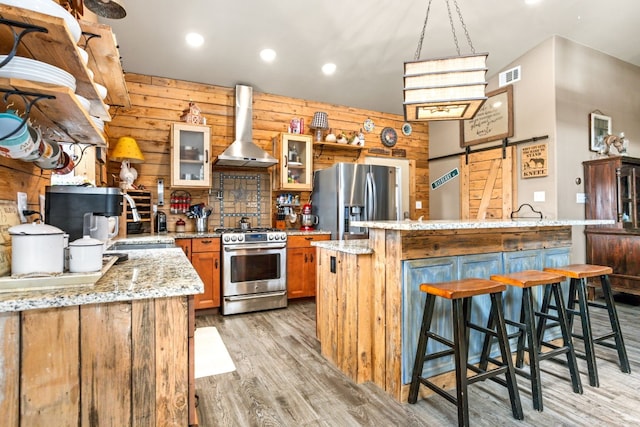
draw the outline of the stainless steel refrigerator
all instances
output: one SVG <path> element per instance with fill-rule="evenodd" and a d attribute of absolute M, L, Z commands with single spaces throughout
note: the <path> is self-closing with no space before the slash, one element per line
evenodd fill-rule
<path fill-rule="evenodd" d="M 368 237 L 368 232 L 366 228 L 352 226 L 351 222 L 355 220 L 396 220 L 401 218 L 399 173 L 395 167 L 375 165 L 346 163 L 337 163 L 327 169 L 319 170 L 314 173 L 312 197 L 312 213 L 318 217 L 318 229 L 332 232 L 331 238 L 335 240 L 342 240 Z"/>

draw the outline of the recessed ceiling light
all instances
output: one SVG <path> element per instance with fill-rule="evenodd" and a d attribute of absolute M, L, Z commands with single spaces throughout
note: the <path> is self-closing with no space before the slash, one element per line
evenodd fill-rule
<path fill-rule="evenodd" d="M 260 51 L 260 56 L 263 61 L 268 62 L 273 62 L 276 57 L 276 53 L 273 49 L 267 48 L 264 49 Z"/>
<path fill-rule="evenodd" d="M 188 45 L 192 47 L 199 47 L 204 43 L 204 39 L 203 36 L 197 33 L 192 32 L 187 34 L 185 38 Z"/>
<path fill-rule="evenodd" d="M 326 75 L 331 75 L 335 73 L 336 69 L 336 64 L 332 63 L 327 63 L 322 66 L 322 72 Z"/>
<path fill-rule="evenodd" d="M 542 0 L 525 0 L 525 4 L 530 5 L 532 5 L 540 2 Z"/>

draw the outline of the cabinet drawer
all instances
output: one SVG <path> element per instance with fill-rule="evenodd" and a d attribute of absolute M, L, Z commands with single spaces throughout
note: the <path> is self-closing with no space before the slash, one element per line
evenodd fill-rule
<path fill-rule="evenodd" d="M 315 241 L 328 240 L 330 239 L 330 234 L 324 234 L 326 235 L 318 234 L 312 235 L 300 235 L 288 236 L 287 243 L 287 248 L 303 248 L 311 246 L 311 242 Z"/>
<path fill-rule="evenodd" d="M 209 252 L 216 251 L 216 252 L 220 251 L 220 237 L 212 237 L 208 238 L 196 238 L 192 239 L 192 253 L 203 252 Z"/>

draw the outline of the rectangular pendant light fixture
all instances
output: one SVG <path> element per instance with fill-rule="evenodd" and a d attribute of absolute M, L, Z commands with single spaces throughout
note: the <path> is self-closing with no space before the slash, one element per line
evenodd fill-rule
<path fill-rule="evenodd" d="M 474 54 L 440 58 L 418 61 L 404 62 L 404 113 L 406 121 L 450 120 L 464 120 L 473 118 L 486 99 L 485 93 L 486 81 L 486 61 L 488 53 Z"/>

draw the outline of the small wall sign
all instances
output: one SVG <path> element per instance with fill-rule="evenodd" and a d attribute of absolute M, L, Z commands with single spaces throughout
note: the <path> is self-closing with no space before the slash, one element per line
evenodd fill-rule
<path fill-rule="evenodd" d="M 522 178 L 528 178 L 543 177 L 548 175 L 547 152 L 547 143 L 543 143 L 541 144 L 531 145 L 522 147 L 521 156 L 521 173 Z"/>
<path fill-rule="evenodd" d="M 458 168 L 454 168 L 454 169 L 432 182 L 431 185 L 432 190 L 434 190 L 441 186 L 452 179 L 459 175 L 459 171 Z"/>

